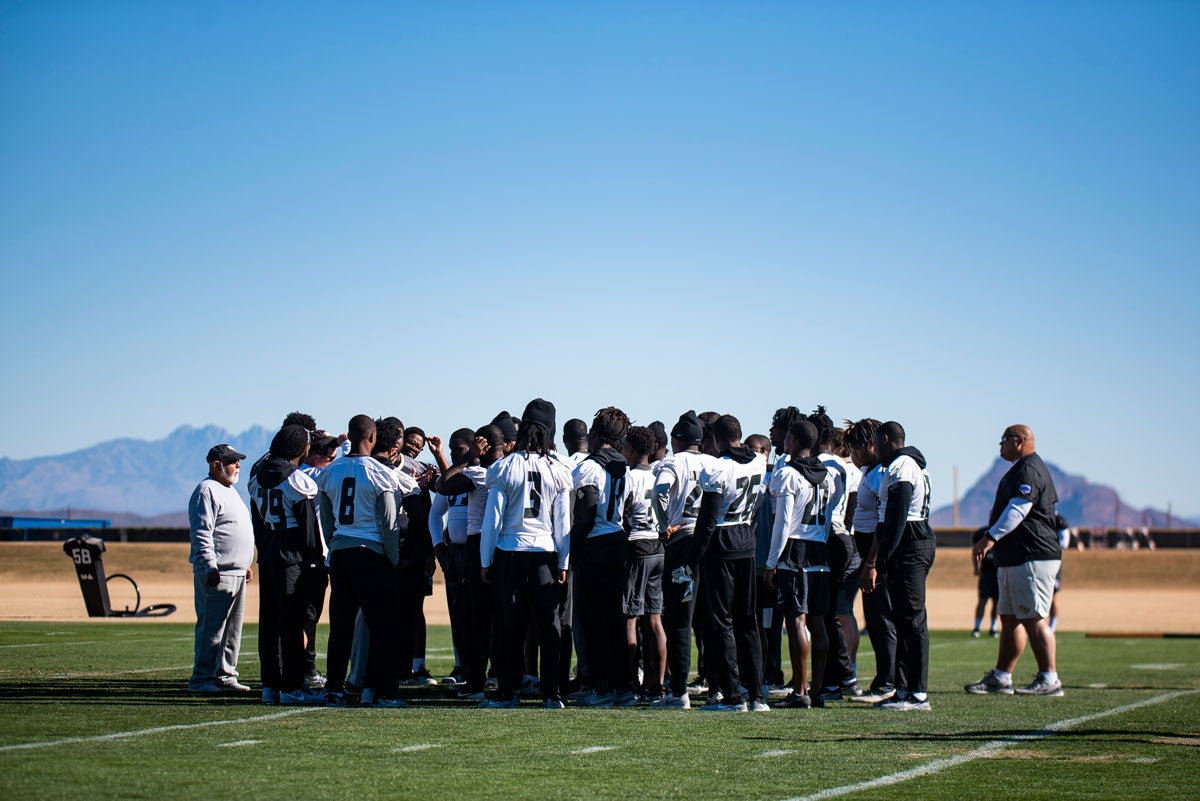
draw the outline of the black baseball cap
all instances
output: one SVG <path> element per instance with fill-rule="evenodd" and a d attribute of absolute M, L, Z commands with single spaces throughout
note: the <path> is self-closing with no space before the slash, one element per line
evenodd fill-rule
<path fill-rule="evenodd" d="M 238 452 L 227 444 L 218 444 L 210 449 L 207 455 L 206 461 L 210 463 L 214 461 L 230 462 L 239 461 L 246 459 L 246 455 Z"/>

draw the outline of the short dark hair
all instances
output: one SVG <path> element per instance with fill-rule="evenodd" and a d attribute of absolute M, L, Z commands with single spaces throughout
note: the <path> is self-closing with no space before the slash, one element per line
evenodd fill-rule
<path fill-rule="evenodd" d="M 374 433 L 377 433 L 377 427 L 375 421 L 367 415 L 363 414 L 359 414 L 350 419 L 347 426 L 348 437 L 352 443 L 357 443 L 365 439 Z"/>
<path fill-rule="evenodd" d="M 404 433 L 405 438 L 412 434 L 418 434 L 423 440 L 428 438 L 423 429 L 415 426 L 412 426 L 405 428 Z"/>
<path fill-rule="evenodd" d="M 703 426 L 708 427 L 722 416 L 718 413 L 713 411 L 707 411 L 698 414 L 697 417 Z"/>
<path fill-rule="evenodd" d="M 474 432 L 474 436 L 483 438 L 487 441 L 489 448 L 495 448 L 504 444 L 505 440 L 504 435 L 499 426 L 493 424 L 489 424 L 480 428 Z"/>
<path fill-rule="evenodd" d="M 449 439 L 450 442 L 460 441 L 469 443 L 473 441 L 477 435 L 476 432 L 469 428 L 464 427 L 456 430 L 452 433 Z"/>
<path fill-rule="evenodd" d="M 625 412 L 615 407 L 605 407 L 597 412 L 591 425 L 590 432 L 598 441 L 618 448 L 630 428 L 630 421 Z"/>
<path fill-rule="evenodd" d="M 890 443 L 894 445 L 901 446 L 905 445 L 905 433 L 904 429 L 900 423 L 895 421 L 888 421 L 879 426 L 876 433 L 885 435 Z"/>
<path fill-rule="evenodd" d="M 769 438 L 760 434 L 753 434 L 745 438 L 745 445 L 752 450 L 761 450 L 769 453 L 771 449 L 771 444 Z"/>
<path fill-rule="evenodd" d="M 646 427 L 654 434 L 655 442 L 655 448 L 657 449 L 666 447 L 668 443 L 668 438 L 664 423 L 660 421 L 653 421 Z"/>
<path fill-rule="evenodd" d="M 281 428 L 291 425 L 298 425 L 303 427 L 311 433 L 317 431 L 317 425 L 315 419 L 311 415 L 297 411 L 292 411 L 284 419 Z"/>
<path fill-rule="evenodd" d="M 708 427 L 712 429 L 713 436 L 718 443 L 738 441 L 742 438 L 742 429 L 739 421 L 735 416 L 728 414 L 720 416 Z"/>
<path fill-rule="evenodd" d="M 375 448 L 376 452 L 389 450 L 400 442 L 405 432 L 402 422 L 397 417 L 387 417 L 375 420 L 377 439 Z"/>
<path fill-rule="evenodd" d="M 655 436 L 653 431 L 649 427 L 634 426 L 629 428 L 628 432 L 624 435 L 624 444 L 635 453 L 641 456 L 649 455 L 655 448 Z"/>
<path fill-rule="evenodd" d="M 801 449 L 811 450 L 818 444 L 819 433 L 817 427 L 808 419 L 802 418 L 789 426 L 788 433 L 794 438 Z"/>
<path fill-rule="evenodd" d="M 588 428 L 586 422 L 577 418 L 573 418 L 566 421 L 563 426 L 562 436 L 565 443 L 575 443 L 586 442 L 588 434 Z"/>

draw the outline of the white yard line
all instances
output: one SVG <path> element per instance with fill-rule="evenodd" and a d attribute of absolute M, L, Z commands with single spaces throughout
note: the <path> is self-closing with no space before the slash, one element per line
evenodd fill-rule
<path fill-rule="evenodd" d="M 168 732 L 237 724 L 253 723 L 316 711 L 323 708 L 313 707 L 287 709 L 279 712 L 242 718 L 218 720 L 189 724 L 182 724 L 154 727 L 145 729 L 101 735 L 63 738 L 55 740 L 41 741 L 0 746 L 0 753 L 14 751 L 29 750 L 74 744 L 112 741 Z"/>
<path fill-rule="evenodd" d="M 795 750 L 772 750 L 755 755 L 757 758 L 772 758 L 792 755 L 799 752 Z"/>
<path fill-rule="evenodd" d="M 606 751 L 615 750 L 616 746 L 592 746 L 569 752 L 572 754 L 577 755 L 584 755 L 602 752 Z"/>
<path fill-rule="evenodd" d="M 225 743 L 220 743 L 215 747 L 236 747 L 259 744 L 263 741 L 259 740 L 247 739 L 249 740 L 242 740 Z"/>
<path fill-rule="evenodd" d="M 97 641 L 60 641 L 41 643 L 28 643 L 0 645 L 2 649 L 15 648 L 49 647 L 83 645 L 102 645 L 107 644 L 124 646 L 129 643 L 140 642 L 160 642 L 194 640 L 190 635 L 185 637 L 126 639 L 118 643 L 109 640 Z"/>
<path fill-rule="evenodd" d="M 393 753 L 411 753 L 423 751 L 441 747 L 441 744 L 427 743 L 425 744 L 418 744 L 394 748 L 392 750 Z"/>
<path fill-rule="evenodd" d="M 140 674 L 181 670 L 190 670 L 194 667 L 190 663 L 185 665 L 106 672 L 80 672 L 52 675 L 43 678 L 47 680 L 58 680 L 63 679 L 86 678 L 116 677 L 124 675 Z M 241 655 L 238 660 L 240 664 L 255 663 L 259 659 L 255 656 Z"/>
<path fill-rule="evenodd" d="M 863 790 L 894 785 L 908 780 L 938 773 L 949 768 L 991 756 L 1012 745 L 1047 738 L 1058 732 L 1065 731 L 1083 723 L 1175 699 L 1179 697 L 1200 692 L 1196 690 L 1189 690 L 1169 693 L 1122 706 L 1075 718 L 1052 723 L 1041 729 L 1024 734 L 989 742 L 967 753 L 932 761 L 918 767 L 850 785 L 826 789 L 809 795 L 792 798 L 785 801 L 813 801 L 845 795 Z"/>

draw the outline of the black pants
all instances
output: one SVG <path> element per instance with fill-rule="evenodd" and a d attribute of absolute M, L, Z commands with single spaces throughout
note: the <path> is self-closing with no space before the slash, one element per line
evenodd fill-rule
<path fill-rule="evenodd" d="M 687 566 L 687 561 L 692 545 L 690 535 L 679 539 L 678 534 L 667 542 L 663 582 L 663 624 L 666 635 L 667 649 L 667 667 L 669 675 L 669 690 L 676 697 L 685 697 L 691 666 L 692 636 L 692 621 L 699 581 L 698 571 Z M 675 571 L 683 568 L 690 572 L 690 581 L 681 581 Z"/>
<path fill-rule="evenodd" d="M 560 646 L 559 611 L 558 556 L 553 552 L 525 552 L 496 550 L 489 575 L 494 593 L 497 637 L 495 649 L 499 699 L 515 697 L 520 688 L 523 675 L 525 634 L 532 613 L 539 630 L 541 653 L 539 677 L 542 691 L 546 697 L 558 697 L 558 665 Z"/>
<path fill-rule="evenodd" d="M 582 606 L 580 617 L 590 659 L 589 672 L 593 684 L 611 691 L 624 692 L 630 688 L 626 626 L 622 606 L 625 578 L 626 535 L 621 531 L 582 540 L 573 555 L 575 576 Z"/>
<path fill-rule="evenodd" d="M 289 692 L 302 688 L 306 674 L 304 626 L 308 601 L 301 586 L 302 567 L 298 565 L 259 563 L 259 651 L 261 678 L 264 687 Z"/>
<path fill-rule="evenodd" d="M 368 663 L 368 685 L 374 688 L 380 697 L 390 697 L 396 693 L 399 679 L 399 657 L 397 648 L 403 628 L 398 614 L 399 604 L 398 572 L 384 556 L 363 546 L 335 550 L 331 555 L 330 578 L 330 630 L 327 665 L 328 674 L 327 691 L 343 692 L 353 639 L 355 619 L 361 607 L 370 635 L 371 645 Z"/>
<path fill-rule="evenodd" d="M 710 551 L 701 562 L 702 588 L 709 609 L 707 669 L 714 677 L 726 703 L 738 703 L 744 700 L 740 688 L 742 684 L 746 686 L 750 700 L 762 700 L 762 655 L 757 616 L 755 561 L 753 556 L 735 559 L 725 559 Z"/>
<path fill-rule="evenodd" d="M 934 539 L 904 541 L 887 562 L 887 591 L 892 604 L 897 637 L 896 664 L 896 689 L 914 693 L 927 692 L 927 684 L 929 643 L 926 606 L 926 579 L 934 560 L 936 546 Z"/>
<path fill-rule="evenodd" d="M 886 586 L 879 586 L 872 592 L 862 594 L 862 601 L 867 631 L 874 653 L 876 672 L 869 687 L 872 692 L 886 692 L 894 688 L 896 678 L 895 671 L 897 640 L 890 599 Z M 874 538 L 873 531 L 854 534 L 860 553 L 869 554 Z"/>
<path fill-rule="evenodd" d="M 451 628 L 452 641 L 459 665 L 465 667 L 470 647 L 469 643 L 471 636 L 471 598 L 469 572 L 468 544 L 451 544 L 447 546 L 441 563 L 441 567 L 444 578 L 448 612 Z"/>
<path fill-rule="evenodd" d="M 777 594 L 773 589 L 766 587 L 761 574 L 756 566 L 757 597 L 760 626 L 760 637 L 763 647 L 764 683 L 783 685 L 782 658 L 782 624 L 783 616 L 777 602 Z"/>
<path fill-rule="evenodd" d="M 481 692 L 485 689 L 488 661 L 492 654 L 494 621 L 494 588 L 481 580 L 480 534 L 468 535 L 466 550 L 466 580 L 469 608 L 469 625 L 465 652 L 460 654 L 467 671 L 467 681 L 465 691 L 472 694 Z"/>
<path fill-rule="evenodd" d="M 828 642 L 828 647 L 823 678 L 824 685 L 830 688 L 844 684 L 854 678 L 854 672 L 846 641 L 837 612 L 838 603 L 849 562 L 849 551 L 854 547 L 849 535 L 840 535 L 832 531 L 828 538 L 827 549 L 830 569 L 829 606 L 829 614 L 822 616 Z"/>
<path fill-rule="evenodd" d="M 305 652 L 305 676 L 317 675 L 316 660 L 316 630 L 323 610 L 328 582 L 328 568 L 323 564 L 311 564 L 302 566 L 299 590 L 307 600 L 304 623 L 304 632 L 306 641 Z"/>

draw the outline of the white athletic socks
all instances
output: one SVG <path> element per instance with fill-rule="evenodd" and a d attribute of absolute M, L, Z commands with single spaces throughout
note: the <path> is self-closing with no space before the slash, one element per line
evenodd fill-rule
<path fill-rule="evenodd" d="M 1013 673 L 1001 671 L 997 669 L 992 669 L 993 676 L 1002 682 L 1007 683 L 1011 683 Z"/>

